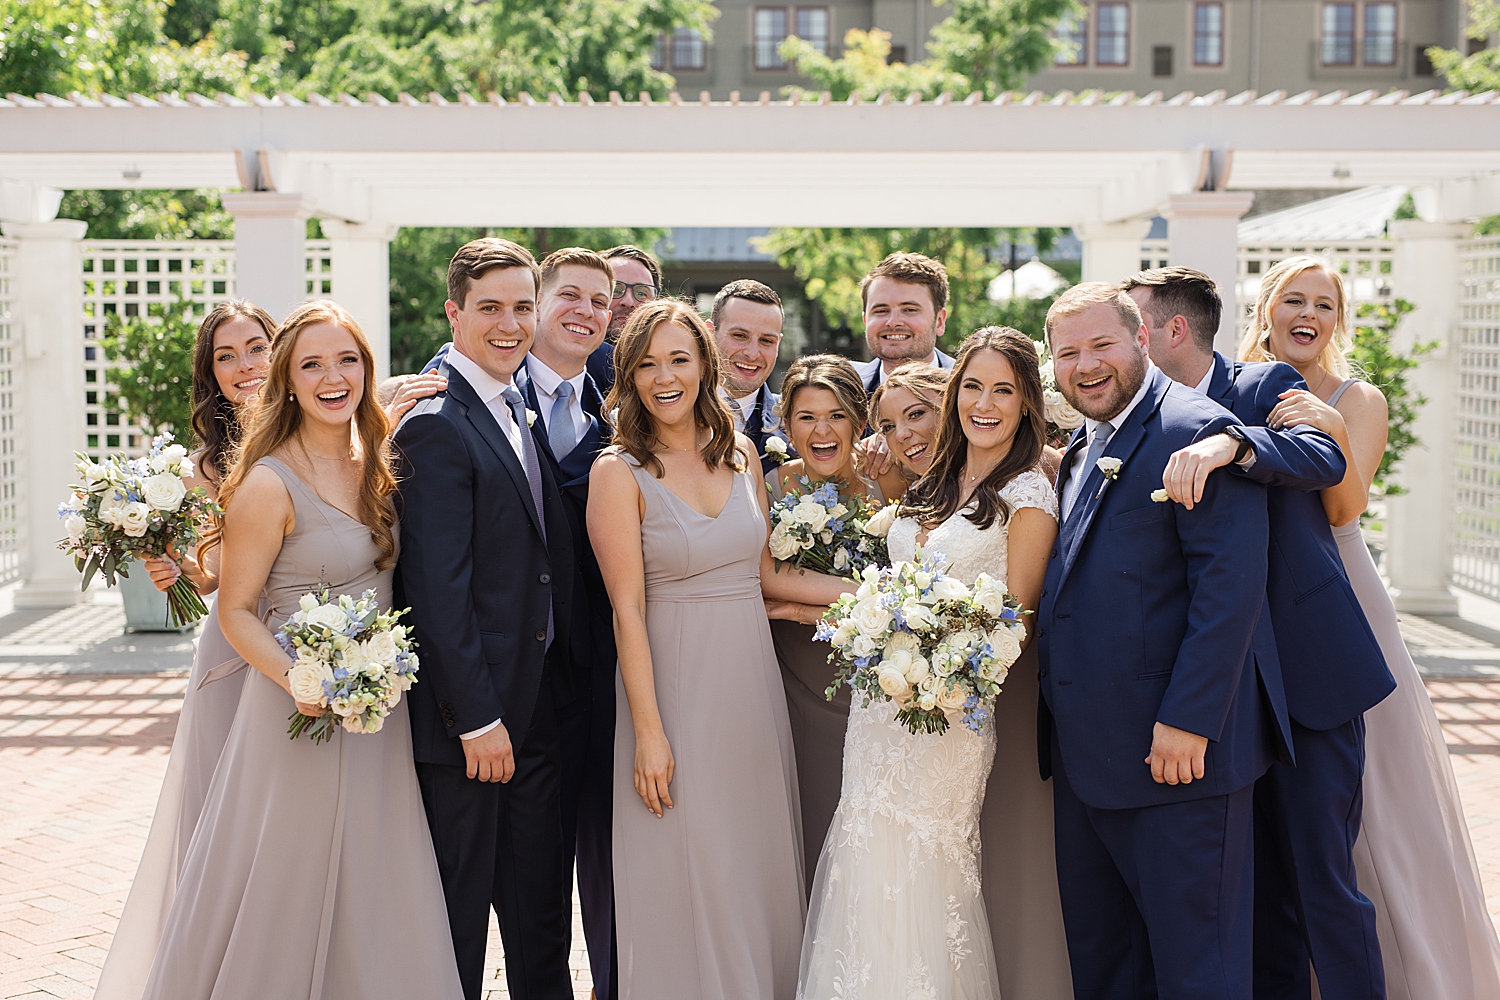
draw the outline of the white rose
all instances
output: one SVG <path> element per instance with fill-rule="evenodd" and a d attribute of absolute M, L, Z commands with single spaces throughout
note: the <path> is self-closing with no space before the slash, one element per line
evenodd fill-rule
<path fill-rule="evenodd" d="M 912 658 L 912 654 L 905 650 L 897 650 L 893 652 L 888 649 L 883 653 L 882 668 L 889 666 L 899 671 L 905 676 L 909 673 Z"/>
<path fill-rule="evenodd" d="M 904 651 L 915 656 L 920 650 L 921 646 L 920 640 L 914 635 L 908 632 L 895 632 L 887 639 L 884 649 L 886 655 L 889 656 L 901 651 Z"/>
<path fill-rule="evenodd" d="M 765 442 L 765 450 L 768 455 L 784 458 L 788 456 L 786 444 L 779 437 L 769 436 Z"/>
<path fill-rule="evenodd" d="M 833 564 L 833 568 L 837 571 L 841 572 L 848 567 L 850 560 L 846 549 L 841 547 L 834 553 Z"/>
<path fill-rule="evenodd" d="M 882 637 L 892 620 L 891 612 L 873 599 L 865 599 L 857 602 L 850 612 L 850 620 L 862 634 L 875 638 Z"/>
<path fill-rule="evenodd" d="M 835 519 L 843 517 L 848 512 L 848 508 L 843 503 L 836 503 L 829 511 L 830 516 Z"/>
<path fill-rule="evenodd" d="M 964 685 L 956 683 L 949 683 L 937 693 L 936 706 L 946 712 L 952 712 L 962 708 L 968 696 L 968 691 Z"/>
<path fill-rule="evenodd" d="M 892 504 L 883 508 L 867 521 L 864 528 L 865 533 L 875 537 L 883 538 L 887 537 L 899 510 L 899 504 Z"/>
<path fill-rule="evenodd" d="M 932 655 L 930 663 L 932 673 L 939 678 L 945 678 L 951 675 L 956 665 L 954 658 L 949 650 L 944 647 L 939 647 Z"/>
<path fill-rule="evenodd" d="M 994 656 L 1003 666 L 1008 667 L 1017 661 L 1021 653 L 1021 644 L 1015 636 L 1008 629 L 1002 630 L 997 629 L 989 635 L 990 644 L 994 651 Z"/>
<path fill-rule="evenodd" d="M 949 649 L 961 658 L 966 654 L 968 650 L 980 641 L 980 634 L 970 629 L 965 629 L 953 634 L 948 641 Z"/>
<path fill-rule="evenodd" d="M 341 632 L 348 626 L 348 618 L 342 610 L 335 605 L 321 605 L 307 612 L 307 624 L 324 627 L 335 632 Z"/>
<path fill-rule="evenodd" d="M 364 643 L 366 657 L 386 668 L 394 666 L 399 651 L 394 636 L 388 632 L 378 632 Z"/>
<path fill-rule="evenodd" d="M 919 684 L 931 677 L 930 665 L 927 659 L 920 655 L 912 655 L 905 677 L 911 684 Z"/>
<path fill-rule="evenodd" d="M 384 670 L 369 659 L 362 643 L 352 642 L 345 645 L 339 664 L 352 674 L 368 674 L 377 675 Z"/>
<path fill-rule="evenodd" d="M 1012 622 L 1006 627 L 1008 631 L 1020 641 L 1024 642 L 1027 634 L 1026 626 L 1023 621 L 1018 620 Z"/>
<path fill-rule="evenodd" d="M 849 644 L 857 630 L 853 624 L 847 618 L 840 621 L 831 639 L 831 644 L 836 647 L 843 647 Z"/>
<path fill-rule="evenodd" d="M 925 711 L 932 711 L 936 705 L 936 695 L 932 692 L 928 691 L 921 694 L 917 699 L 918 707 Z"/>
<path fill-rule="evenodd" d="M 370 720 L 370 724 L 368 728 L 360 714 L 353 714 L 342 717 L 342 728 L 350 733 L 359 734 L 367 732 L 375 732 L 379 730 L 381 722 L 378 718 Z"/>
<path fill-rule="evenodd" d="M 302 596 L 299 601 L 299 606 L 302 612 L 307 613 L 311 612 L 320 606 L 318 599 L 313 593 L 307 593 Z"/>
<path fill-rule="evenodd" d="M 1096 465 L 1106 477 L 1112 479 L 1116 477 L 1122 467 L 1122 459 L 1112 456 L 1102 456 L 1097 460 Z"/>
<path fill-rule="evenodd" d="M 931 596 L 936 600 L 943 601 L 956 601 L 966 599 L 969 595 L 969 588 L 957 580 L 949 577 L 942 577 L 932 582 Z"/>
<path fill-rule="evenodd" d="M 895 668 L 882 664 L 877 676 L 882 691 L 889 696 L 894 697 L 905 694 L 909 691 L 909 685 L 903 674 Z"/>
<path fill-rule="evenodd" d="M 1085 423 L 1085 417 L 1072 406 L 1062 394 L 1054 389 L 1049 389 L 1044 392 L 1044 418 L 1058 427 L 1067 430 L 1073 430 Z"/>
<path fill-rule="evenodd" d="M 164 473 L 146 478 L 143 482 L 143 492 L 145 500 L 152 508 L 163 511 L 176 511 L 180 506 L 185 496 L 186 490 L 182 480 L 174 474 Z"/>
<path fill-rule="evenodd" d="M 931 610 L 916 600 L 909 600 L 902 605 L 902 612 L 908 627 L 917 632 L 926 632 L 937 625 L 937 619 Z"/>
<path fill-rule="evenodd" d="M 933 580 L 933 575 L 925 570 L 917 570 L 913 575 L 913 581 L 918 589 L 922 591 L 926 591 L 932 586 Z"/>
<path fill-rule="evenodd" d="M 95 463 L 80 463 L 80 470 L 85 478 L 87 485 L 91 486 L 104 480 L 108 474 L 105 466 Z"/>
<path fill-rule="evenodd" d="M 73 511 L 80 511 L 84 509 L 87 503 L 87 498 L 77 493 L 71 493 L 62 505 L 65 509 Z"/>
<path fill-rule="evenodd" d="M 1004 606 L 1003 592 L 998 592 L 992 588 L 976 589 L 972 596 L 977 607 L 990 614 L 997 617 L 1003 612 Z"/>
<path fill-rule="evenodd" d="M 856 634 L 850 645 L 850 650 L 856 658 L 860 658 L 872 656 L 879 650 L 874 638 L 863 634 Z"/>
<path fill-rule="evenodd" d="M 87 528 L 87 520 L 76 513 L 69 516 L 63 521 L 70 543 L 76 545 L 80 543 Z"/>
<path fill-rule="evenodd" d="M 811 498 L 805 497 L 797 503 L 793 510 L 793 517 L 796 522 L 807 525 L 815 533 L 822 531 L 829 518 L 828 510 L 821 504 Z"/>
<path fill-rule="evenodd" d="M 176 464 L 181 462 L 187 458 L 188 452 L 184 446 L 178 443 L 174 443 L 165 448 L 161 454 L 168 459 L 169 464 Z"/>
<path fill-rule="evenodd" d="M 771 532 L 768 542 L 770 551 L 774 559 L 786 561 L 794 557 L 801 548 L 800 542 L 788 529 L 787 524 L 783 522 L 778 524 L 776 528 Z"/>
<path fill-rule="evenodd" d="M 303 652 L 288 673 L 288 679 L 291 692 L 294 699 L 305 704 L 326 705 L 327 701 L 323 684 L 334 680 L 332 669 L 319 658 L 308 655 Z"/>
<path fill-rule="evenodd" d="M 130 537 L 142 537 L 146 533 L 151 510 L 145 503 L 137 502 L 129 502 L 118 510 L 118 523 L 126 535 Z"/>

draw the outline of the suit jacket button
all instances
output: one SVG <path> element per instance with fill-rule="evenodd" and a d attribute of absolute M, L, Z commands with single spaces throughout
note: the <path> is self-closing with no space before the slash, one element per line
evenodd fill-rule
<path fill-rule="evenodd" d="M 546 634 L 545 630 L 538 630 L 535 634 L 535 639 L 540 642 L 545 642 L 546 638 Z"/>
<path fill-rule="evenodd" d="M 1047 668 L 1040 668 L 1038 672 L 1038 678 L 1045 678 L 1049 672 Z"/>
<path fill-rule="evenodd" d="M 1051 553 L 1051 558 L 1058 558 L 1058 551 L 1055 547 Z"/>
<path fill-rule="evenodd" d="M 544 573 L 539 576 L 539 583 L 544 584 L 549 584 L 551 579 L 550 574 Z"/>
<path fill-rule="evenodd" d="M 1040 593 L 1040 597 L 1046 597 L 1047 593 L 1047 591 L 1044 587 Z"/>

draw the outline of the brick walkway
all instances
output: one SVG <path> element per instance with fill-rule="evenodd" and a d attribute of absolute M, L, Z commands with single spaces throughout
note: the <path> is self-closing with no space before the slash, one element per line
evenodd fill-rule
<path fill-rule="evenodd" d="M 12 615 L 0 620 L 0 998 L 88 997 L 92 991 L 147 833 L 185 685 L 182 670 L 118 676 L 98 672 L 110 660 L 138 669 L 180 657 L 180 637 L 122 636 L 98 618 L 114 612 L 97 608 L 87 616 L 70 610 L 68 620 L 11 624 Z M 1462 621 L 1416 619 L 1407 636 L 1418 661 L 1429 673 L 1439 666 L 1457 676 L 1429 679 L 1428 687 L 1446 732 L 1492 914 L 1500 921 L 1500 676 L 1494 676 L 1500 635 Z M 491 1000 L 506 996 L 497 933 L 491 928 Z M 590 980 L 580 943 L 572 955 L 576 996 L 589 997 Z M 582 943 L 576 918 L 574 940 Z"/>

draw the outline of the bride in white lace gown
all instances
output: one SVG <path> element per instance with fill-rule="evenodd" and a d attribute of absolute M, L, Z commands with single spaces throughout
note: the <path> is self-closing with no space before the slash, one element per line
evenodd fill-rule
<path fill-rule="evenodd" d="M 856 697 L 846 733 L 840 803 L 818 862 L 799 976 L 798 1000 L 991 1000 L 1000 996 L 999 975 L 981 888 L 979 818 L 997 742 L 993 721 L 976 732 L 954 723 L 941 735 L 914 735 L 895 720 L 895 705 L 884 701 L 863 707 Z M 892 560 L 911 560 L 918 549 L 943 555 L 949 575 L 971 584 L 981 571 L 1003 580 L 1028 609 L 1036 607 L 1049 549 L 1056 535 L 1057 504 L 1052 484 L 1037 468 L 1044 436 L 1036 355 L 1029 339 L 1014 330 L 987 328 L 969 337 L 960 352 L 943 403 L 942 428 L 931 472 L 910 490 L 888 539 Z"/>

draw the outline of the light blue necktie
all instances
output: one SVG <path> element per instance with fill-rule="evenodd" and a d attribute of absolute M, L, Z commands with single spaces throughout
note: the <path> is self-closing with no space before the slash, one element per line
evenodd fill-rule
<path fill-rule="evenodd" d="M 1083 490 L 1099 459 L 1103 454 L 1115 429 L 1109 421 L 1102 421 L 1096 427 L 1094 437 L 1085 456 L 1083 465 L 1076 475 L 1079 482 L 1072 504 L 1069 509 L 1067 519 L 1071 518 L 1084 502 Z"/>
<path fill-rule="evenodd" d="M 570 381 L 561 381 L 556 390 L 556 397 L 548 417 L 547 424 L 549 442 L 554 458 L 561 461 L 576 445 L 572 418 L 569 409 L 569 404 L 574 394 L 574 388 Z"/>

